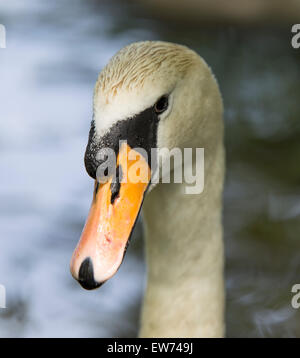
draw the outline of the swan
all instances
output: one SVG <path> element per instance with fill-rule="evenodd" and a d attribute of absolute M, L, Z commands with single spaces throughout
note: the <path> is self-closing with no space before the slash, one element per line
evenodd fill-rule
<path fill-rule="evenodd" d="M 116 273 L 122 261 L 133 228 L 141 207 L 145 226 L 147 274 L 147 285 L 142 307 L 140 337 L 224 337 L 224 293 L 222 221 L 222 199 L 224 172 L 223 115 L 223 102 L 216 79 L 207 64 L 197 53 L 185 46 L 161 41 L 147 41 L 129 44 L 113 56 L 101 72 L 95 85 L 93 107 L 94 113 L 85 154 L 85 164 L 87 172 L 96 181 L 91 209 L 79 242 L 73 254 L 70 266 L 72 275 L 85 289 L 95 289 Z M 185 191 L 187 183 L 148 183 L 151 177 L 164 163 L 164 156 L 156 161 L 156 168 L 151 167 L 146 157 L 133 148 L 142 148 L 150 155 L 150 148 L 204 148 L 204 189 L 200 194 L 187 195 Z M 126 156 L 131 148 L 139 157 L 140 167 L 146 178 L 145 183 L 122 183 L 122 169 L 126 164 Z M 114 183 L 110 172 L 102 183 L 97 171 L 108 158 L 107 147 L 119 156 L 114 164 L 117 168 Z M 116 147 L 119 140 L 127 140 L 121 147 Z M 193 157 L 192 168 L 196 165 Z"/>

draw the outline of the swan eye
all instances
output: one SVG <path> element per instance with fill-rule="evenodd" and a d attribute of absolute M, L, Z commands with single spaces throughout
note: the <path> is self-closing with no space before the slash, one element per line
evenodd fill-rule
<path fill-rule="evenodd" d="M 164 95 L 158 100 L 154 106 L 154 109 L 157 114 L 160 114 L 165 111 L 168 107 L 168 96 Z"/>

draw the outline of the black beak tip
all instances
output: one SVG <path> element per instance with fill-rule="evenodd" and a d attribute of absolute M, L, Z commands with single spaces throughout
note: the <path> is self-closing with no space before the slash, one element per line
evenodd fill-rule
<path fill-rule="evenodd" d="M 82 287 L 88 290 L 99 288 L 104 282 L 100 282 L 100 283 L 94 280 L 93 265 L 92 261 L 90 257 L 87 257 L 82 263 L 80 267 L 78 281 Z"/>

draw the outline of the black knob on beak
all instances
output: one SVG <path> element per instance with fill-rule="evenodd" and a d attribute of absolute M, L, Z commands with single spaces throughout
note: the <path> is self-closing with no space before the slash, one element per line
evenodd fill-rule
<path fill-rule="evenodd" d="M 101 286 L 103 283 L 96 282 L 94 279 L 93 265 L 92 261 L 90 257 L 87 257 L 82 263 L 80 267 L 78 280 L 81 286 L 86 289 L 89 290 L 95 289 Z"/>

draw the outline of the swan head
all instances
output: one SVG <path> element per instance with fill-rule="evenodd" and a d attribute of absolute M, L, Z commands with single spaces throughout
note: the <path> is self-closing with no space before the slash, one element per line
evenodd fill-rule
<path fill-rule="evenodd" d="M 95 179 L 95 187 L 93 201 L 88 219 L 71 261 L 71 272 L 84 288 L 90 289 L 98 287 L 115 273 L 121 264 L 127 245 L 145 195 L 156 185 L 151 182 L 151 177 L 156 174 L 167 159 L 162 149 L 205 147 L 214 142 L 218 129 L 222 124 L 222 101 L 216 80 L 206 63 L 193 51 L 184 46 L 166 42 L 146 41 L 131 44 L 120 50 L 108 63 L 99 75 L 94 92 L 94 114 L 85 155 L 85 164 L 88 174 Z M 144 179 L 143 183 L 123 182 L 125 166 L 129 171 L 138 162 L 139 173 Z M 102 173 L 107 163 L 105 180 L 101 181 L 104 174 Z M 109 153 L 115 153 L 116 159 L 111 159 Z M 127 159 L 129 152 L 133 153 L 131 160 Z"/>

